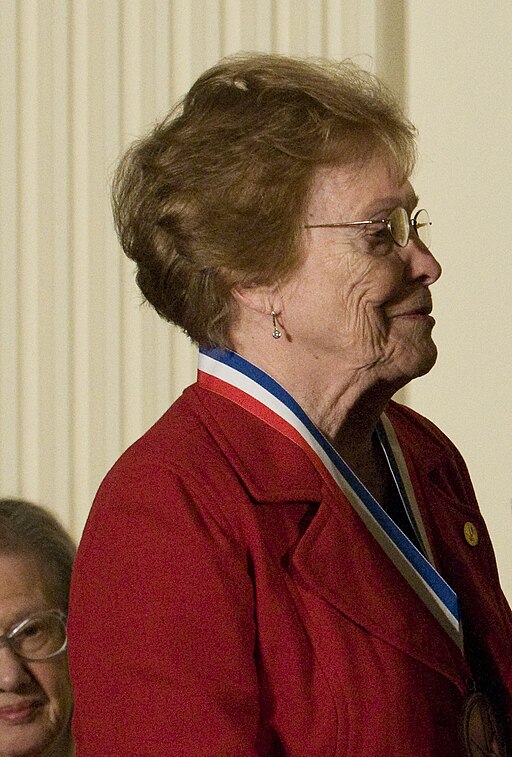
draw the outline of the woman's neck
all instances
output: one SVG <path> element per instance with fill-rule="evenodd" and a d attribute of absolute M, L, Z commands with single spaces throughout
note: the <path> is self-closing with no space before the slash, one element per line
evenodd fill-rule
<path fill-rule="evenodd" d="M 314 359 L 309 355 L 297 355 L 295 350 L 279 351 L 280 345 L 275 345 L 276 349 L 261 349 L 257 342 L 248 343 L 234 340 L 234 350 L 267 373 L 289 392 L 316 426 L 331 443 L 359 479 L 380 502 L 388 496 L 392 485 L 389 469 L 375 432 L 380 417 L 391 397 L 400 387 L 378 377 L 372 367 L 365 368 L 353 367 L 344 363 L 336 355 L 332 358 Z"/>
<path fill-rule="evenodd" d="M 359 451 L 360 455 L 371 454 L 375 428 L 386 405 L 399 386 L 394 387 L 376 377 L 371 369 L 353 369 L 337 360 L 330 363 L 310 360 L 306 357 L 302 360 L 277 360 L 275 355 L 245 349 L 236 349 L 240 354 L 266 372 L 287 390 L 326 437 L 343 456 Z"/>

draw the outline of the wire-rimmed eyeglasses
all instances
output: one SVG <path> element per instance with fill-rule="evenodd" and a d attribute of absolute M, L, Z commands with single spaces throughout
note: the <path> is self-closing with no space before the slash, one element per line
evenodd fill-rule
<path fill-rule="evenodd" d="M 0 636 L 0 646 L 8 646 L 14 654 L 27 661 L 38 661 L 50 659 L 64 652 L 67 646 L 66 621 L 66 616 L 58 610 L 49 610 L 33 614 L 15 624 L 10 629 Z"/>
<path fill-rule="evenodd" d="M 339 223 L 309 224 L 305 225 L 306 229 L 319 228 L 330 228 L 362 226 L 374 224 L 383 224 L 388 231 L 394 243 L 401 247 L 406 247 L 409 241 L 412 228 L 419 239 L 428 249 L 430 247 L 431 239 L 431 228 L 432 224 L 428 212 L 424 208 L 420 209 L 412 216 L 402 207 L 397 207 L 391 212 L 387 218 Z"/>

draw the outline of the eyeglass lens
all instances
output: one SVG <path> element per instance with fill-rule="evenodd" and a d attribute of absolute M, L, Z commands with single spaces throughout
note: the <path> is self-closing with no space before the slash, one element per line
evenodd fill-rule
<path fill-rule="evenodd" d="M 409 241 L 411 224 L 422 243 L 429 249 L 431 238 L 431 224 L 429 215 L 425 209 L 420 209 L 411 219 L 405 208 L 399 207 L 392 211 L 389 217 L 389 230 L 393 239 L 398 246 L 405 247 Z"/>
<path fill-rule="evenodd" d="M 413 223 L 415 230 L 419 238 L 426 247 L 430 249 L 431 239 L 431 226 L 432 226 L 428 212 L 424 209 L 420 209 L 414 216 Z"/>
<path fill-rule="evenodd" d="M 28 619 L 21 624 L 9 638 L 9 642 L 13 650 L 23 658 L 31 660 L 39 660 L 46 659 L 57 654 L 65 648 L 66 642 L 66 627 L 63 619 L 58 614 L 42 614 Z"/>

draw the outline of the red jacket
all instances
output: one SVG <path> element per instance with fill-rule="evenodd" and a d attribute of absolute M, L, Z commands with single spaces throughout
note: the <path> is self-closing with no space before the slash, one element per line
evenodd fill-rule
<path fill-rule="evenodd" d="M 292 757 L 457 757 L 464 753 L 458 737 L 471 672 L 461 654 L 371 536 L 343 495 L 328 491 L 302 450 L 226 399 L 195 385 L 114 465 L 98 492 L 80 545 L 73 578 L 69 624 L 69 656 L 76 700 L 74 726 L 78 757 L 239 757 L 286 755 Z M 512 616 L 500 588 L 492 548 L 464 464 L 457 450 L 432 424 L 406 408 L 390 403 L 387 413 L 401 444 L 438 570 L 458 593 L 466 618 L 504 690 L 499 696 L 512 715 Z M 467 520 L 477 526 L 479 543 L 470 547 L 463 534 Z"/>

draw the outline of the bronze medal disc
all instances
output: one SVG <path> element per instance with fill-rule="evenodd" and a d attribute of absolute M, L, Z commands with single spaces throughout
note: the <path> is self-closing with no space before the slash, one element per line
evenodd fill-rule
<path fill-rule="evenodd" d="M 463 733 L 466 750 L 469 757 L 507 757 L 507 750 L 504 739 L 495 716 L 489 699 L 482 693 L 476 692 L 468 699 L 463 716 Z"/>

